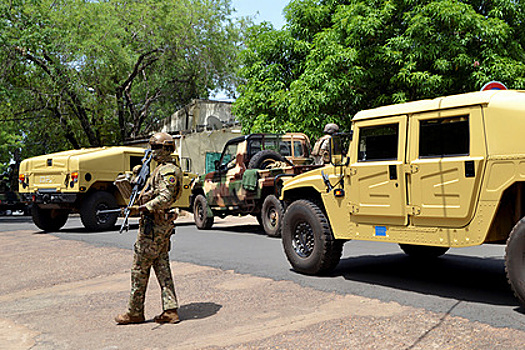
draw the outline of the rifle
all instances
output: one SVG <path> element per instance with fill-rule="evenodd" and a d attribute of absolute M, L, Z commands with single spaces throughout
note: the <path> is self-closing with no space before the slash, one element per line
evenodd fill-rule
<path fill-rule="evenodd" d="M 137 176 L 135 177 L 129 203 L 123 212 L 124 216 L 124 220 L 118 233 L 122 233 L 124 229 L 127 231 L 129 230 L 129 225 L 128 221 L 131 210 L 130 208 L 134 205 L 139 196 L 141 191 L 144 187 L 150 174 L 150 165 L 152 158 L 152 151 L 149 149 L 147 149 L 143 158 L 142 159 L 142 166 Z M 116 213 L 120 213 L 122 209 L 111 209 L 109 210 L 101 210 L 97 211 L 96 215 Z"/>

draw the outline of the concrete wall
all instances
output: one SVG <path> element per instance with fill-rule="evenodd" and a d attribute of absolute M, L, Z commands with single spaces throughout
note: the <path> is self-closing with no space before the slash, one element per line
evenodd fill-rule
<path fill-rule="evenodd" d="M 231 112 L 231 102 L 203 100 L 194 100 L 189 104 L 181 109 L 165 120 L 159 131 L 169 133 L 175 137 L 176 151 L 180 156 L 182 169 L 194 173 L 205 174 L 206 170 L 211 171 L 211 164 L 213 164 L 213 159 L 218 157 L 227 141 L 233 138 L 241 135 L 241 126 L 235 119 Z M 127 144 L 139 147 L 148 147 L 148 138 L 128 142 Z M 206 160 L 208 157 L 208 169 L 206 169 Z"/>
<path fill-rule="evenodd" d="M 181 109 L 165 120 L 163 125 L 160 131 L 171 133 L 175 131 L 184 132 L 198 132 L 206 130 L 216 130 L 225 127 L 230 127 L 236 124 L 235 119 L 231 113 L 231 103 L 227 102 L 206 100 L 193 100 L 192 102 Z"/>
<path fill-rule="evenodd" d="M 221 153 L 225 143 L 232 138 L 242 135 L 239 129 L 222 129 L 220 130 L 208 131 L 183 135 L 177 142 L 178 154 L 181 155 L 181 164 L 184 169 L 201 175 L 206 173 L 206 163 L 207 153 L 209 161 L 213 159 L 213 153 L 217 154 Z"/>

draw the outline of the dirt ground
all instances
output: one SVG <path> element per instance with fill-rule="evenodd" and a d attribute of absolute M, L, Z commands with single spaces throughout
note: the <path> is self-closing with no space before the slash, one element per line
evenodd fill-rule
<path fill-rule="evenodd" d="M 525 332 L 512 329 L 502 329 L 452 316 L 351 295 L 343 296 L 303 287 L 289 281 L 278 281 L 180 262 L 172 263 L 182 322 L 176 325 L 158 325 L 150 320 L 160 312 L 160 294 L 156 279 L 152 276 L 146 300 L 146 324 L 118 326 L 113 320 L 116 315 L 125 311 L 130 285 L 130 266 L 133 252 L 123 249 L 93 246 L 81 242 L 64 240 L 45 234 L 36 234 L 32 231 L 0 232 L 0 350 L 49 349 L 256 349 L 519 349 L 525 349 Z"/>

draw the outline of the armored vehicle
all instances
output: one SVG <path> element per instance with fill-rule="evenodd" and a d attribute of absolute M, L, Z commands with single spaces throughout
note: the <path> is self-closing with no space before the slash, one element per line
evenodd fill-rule
<path fill-rule="evenodd" d="M 285 135 L 267 134 L 253 134 L 232 139 L 226 143 L 220 158 L 215 164 L 216 170 L 201 176 L 192 186 L 192 201 L 196 226 L 200 229 L 208 229 L 212 227 L 215 216 L 224 217 L 228 215 L 246 215 L 250 214 L 256 216 L 266 233 L 271 236 L 280 236 L 280 224 L 284 208 L 275 193 L 283 179 L 317 167 L 310 164 L 310 145 L 309 138 L 301 133 L 290 133 Z"/>
<path fill-rule="evenodd" d="M 22 161 L 19 172 L 19 192 L 24 201 L 32 203 L 32 217 L 36 226 L 45 231 L 55 231 L 64 226 L 70 213 L 80 213 L 80 217 L 83 224 L 87 229 L 95 231 L 106 230 L 114 226 L 119 215 L 118 213 L 97 215 L 97 210 L 112 209 L 126 206 L 130 198 L 123 198 L 114 183 L 118 175 L 132 172 L 133 168 L 141 163 L 145 149 L 136 147 L 102 147 L 66 151 L 34 157 Z M 176 206 L 189 210 L 190 183 L 196 175 L 185 172 L 183 193 Z M 156 166 L 152 161 L 151 171 Z"/>
<path fill-rule="evenodd" d="M 505 262 L 507 278 L 520 303 L 525 306 L 525 142 L 522 134 L 525 129 L 525 91 L 499 91 L 491 90 L 382 107 L 357 113 L 352 120 L 352 136 L 347 148 L 343 137 L 332 136 L 331 164 L 285 181 L 280 197 L 286 205 L 282 231 L 284 249 L 290 263 L 296 271 L 308 274 L 323 274 L 334 268 L 339 262 L 344 242 L 348 239 L 398 243 L 405 253 L 415 258 L 434 258 L 446 253 L 449 248 L 475 246 L 485 243 L 506 244 Z"/>

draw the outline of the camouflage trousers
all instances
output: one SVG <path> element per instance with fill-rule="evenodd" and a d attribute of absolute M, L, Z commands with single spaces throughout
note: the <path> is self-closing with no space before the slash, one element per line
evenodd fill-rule
<path fill-rule="evenodd" d="M 152 266 L 161 289 L 162 302 L 163 310 L 176 309 L 178 305 L 169 261 L 170 237 L 173 232 L 173 226 L 169 225 L 157 225 L 151 220 L 147 218 L 142 218 L 140 224 L 139 233 L 134 248 L 134 258 L 131 273 L 131 289 L 128 310 L 129 314 L 134 315 L 142 315 L 144 311 L 145 296 Z"/>

